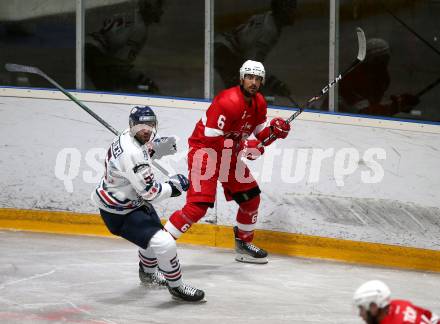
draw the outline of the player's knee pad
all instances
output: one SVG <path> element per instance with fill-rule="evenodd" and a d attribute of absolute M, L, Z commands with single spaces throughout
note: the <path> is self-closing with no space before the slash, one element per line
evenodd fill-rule
<path fill-rule="evenodd" d="M 239 192 L 232 195 L 233 200 L 239 205 L 247 201 L 249 201 L 253 199 L 255 197 L 259 196 L 261 192 L 260 188 L 257 186 L 255 187 L 243 192 Z"/>
<path fill-rule="evenodd" d="M 199 220 L 205 215 L 208 208 L 209 208 L 209 204 L 201 203 L 194 203 L 190 202 L 186 203 L 182 210 L 178 210 L 171 215 L 168 221 L 165 225 L 165 229 L 175 238 L 179 238 L 181 234 L 185 232 L 190 228 L 192 224 L 197 222 Z"/>
<path fill-rule="evenodd" d="M 252 212 L 259 209 L 258 208 L 260 203 L 260 196 L 258 195 L 251 199 L 243 202 L 239 204 L 240 210 L 242 210 L 245 212 Z"/>
<path fill-rule="evenodd" d="M 176 243 L 172 236 L 168 232 L 163 230 L 159 230 L 150 240 L 149 245 L 152 249 L 154 253 L 158 258 L 161 256 L 169 254 L 173 256 L 176 254 Z"/>
<path fill-rule="evenodd" d="M 254 197 L 251 199 L 240 204 L 239 205 L 239 213 L 245 214 L 252 215 L 258 212 L 258 210 L 260 202 L 260 197 L 259 195 L 255 197 Z"/>

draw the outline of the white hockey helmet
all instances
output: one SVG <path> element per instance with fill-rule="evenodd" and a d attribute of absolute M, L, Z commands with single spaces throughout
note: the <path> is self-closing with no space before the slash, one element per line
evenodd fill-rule
<path fill-rule="evenodd" d="M 247 74 L 254 75 L 262 77 L 262 84 L 264 84 L 265 80 L 265 70 L 263 65 L 261 62 L 250 60 L 248 60 L 241 66 L 240 71 L 240 80 L 243 80 L 245 75 Z"/>
<path fill-rule="evenodd" d="M 369 309 L 371 303 L 375 303 L 379 308 L 383 308 L 390 303 L 390 299 L 391 293 L 389 288 L 386 284 L 379 280 L 371 280 L 361 285 L 355 292 L 353 297 L 355 305 L 358 307 L 362 306 L 365 310 Z"/>

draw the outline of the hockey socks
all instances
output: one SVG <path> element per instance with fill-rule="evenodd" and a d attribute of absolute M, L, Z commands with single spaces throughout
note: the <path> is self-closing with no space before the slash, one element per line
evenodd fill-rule
<path fill-rule="evenodd" d="M 159 269 L 167 281 L 169 287 L 177 287 L 182 285 L 180 265 L 179 260 L 177 256 L 176 245 L 175 241 L 171 235 L 164 230 L 160 230 L 150 239 L 148 250 L 150 247 L 156 257 Z M 141 259 L 142 266 L 144 264 Z"/>
<path fill-rule="evenodd" d="M 180 265 L 176 250 L 176 243 L 172 236 L 164 230 L 160 230 L 151 238 L 147 250 L 139 249 L 140 266 L 139 271 L 139 275 L 142 283 L 147 284 L 153 284 L 163 286 L 167 283 L 168 289 L 173 298 L 180 301 L 189 302 L 199 302 L 203 301 L 205 295 L 203 291 L 193 287 L 183 282 L 181 278 L 181 274 Z"/>
<path fill-rule="evenodd" d="M 145 273 L 153 273 L 157 270 L 157 266 L 158 264 L 157 259 L 151 247 L 150 247 L 146 249 L 139 249 L 138 254 L 141 266 Z"/>
<path fill-rule="evenodd" d="M 138 253 L 139 257 L 139 278 L 142 284 L 148 286 L 155 287 L 164 287 L 168 285 L 167 281 L 164 276 L 162 272 L 159 271 L 158 267 L 158 263 L 153 251 L 151 247 L 146 248 L 148 249 L 139 249 Z"/>
<path fill-rule="evenodd" d="M 182 210 L 175 211 L 170 217 L 164 227 L 176 240 L 185 232 L 190 228 L 192 224 L 198 222 L 205 214 L 210 205 L 202 203 L 186 203 Z"/>
<path fill-rule="evenodd" d="M 238 226 L 236 236 L 245 242 L 251 242 L 253 239 L 253 233 L 257 219 L 258 213 L 258 209 L 260 201 L 259 195 L 251 199 L 243 202 L 239 204 L 239 208 L 237 214 L 237 222 Z"/>

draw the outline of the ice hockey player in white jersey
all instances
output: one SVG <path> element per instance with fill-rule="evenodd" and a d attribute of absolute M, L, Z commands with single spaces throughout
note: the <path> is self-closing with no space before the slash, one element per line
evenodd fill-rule
<path fill-rule="evenodd" d="M 297 5 L 296 0 L 271 0 L 271 10 L 265 13 L 252 16 L 249 20 L 230 31 L 217 34 L 214 40 L 214 67 L 221 78 L 226 88 L 239 84 L 239 80 L 236 71 L 238 71 L 243 63 L 248 59 L 257 61 L 264 62 L 269 53 L 279 40 L 283 27 L 293 24 Z M 290 91 L 286 84 L 278 79 L 273 75 L 268 75 L 266 79 L 264 87 L 262 90 L 265 95 L 269 95 L 290 96 Z"/>
<path fill-rule="evenodd" d="M 161 183 L 155 180 L 151 165 L 151 158 L 159 158 L 176 152 L 175 138 L 167 137 L 154 140 L 157 129 L 157 117 L 149 106 L 139 106 L 132 109 L 129 116 L 129 128 L 116 137 L 108 150 L 105 160 L 105 170 L 104 175 L 97 188 L 92 193 L 92 199 L 98 207 L 103 221 L 112 234 L 122 237 L 135 244 L 139 247 L 139 276 L 142 283 L 149 286 L 166 286 L 175 299 L 191 302 L 203 301 L 204 292 L 183 282 L 174 238 L 164 229 L 156 212 L 151 203 L 157 202 L 171 197 L 176 197 L 188 190 L 189 184 L 188 180 L 183 174 L 177 174 L 170 177 L 168 181 Z"/>

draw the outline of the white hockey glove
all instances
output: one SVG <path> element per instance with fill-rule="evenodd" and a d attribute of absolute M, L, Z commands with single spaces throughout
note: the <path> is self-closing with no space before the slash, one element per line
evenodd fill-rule
<path fill-rule="evenodd" d="M 175 154 L 177 151 L 176 142 L 176 138 L 174 137 L 159 137 L 161 138 L 154 139 L 152 143 L 152 146 L 150 150 L 150 157 L 154 159 L 160 159 L 165 156 Z"/>
<path fill-rule="evenodd" d="M 183 192 L 188 190 L 189 186 L 189 181 L 184 175 L 180 174 L 176 174 L 176 175 L 171 176 L 167 182 L 171 187 L 172 188 L 172 192 L 171 197 L 175 197 L 180 196 Z"/>

